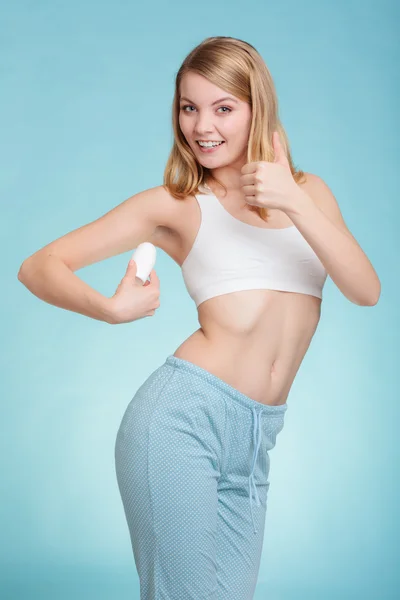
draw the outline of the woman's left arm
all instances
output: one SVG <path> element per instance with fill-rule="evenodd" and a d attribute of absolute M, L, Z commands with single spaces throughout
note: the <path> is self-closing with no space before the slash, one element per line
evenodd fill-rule
<path fill-rule="evenodd" d="M 292 201 L 289 207 L 284 209 L 286 213 L 321 261 L 329 275 L 340 290 L 351 302 L 364 306 L 371 306 L 376 305 L 380 297 L 381 285 L 377 274 L 368 258 L 348 229 L 346 225 L 335 197 L 325 182 L 320 177 L 306 172 L 307 182 L 302 186 L 298 185 L 299 193 Z"/>

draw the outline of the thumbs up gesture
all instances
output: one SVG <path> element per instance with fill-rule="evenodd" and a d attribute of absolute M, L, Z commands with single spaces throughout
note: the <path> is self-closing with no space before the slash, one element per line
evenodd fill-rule
<path fill-rule="evenodd" d="M 289 210 L 293 204 L 293 200 L 301 191 L 298 185 L 293 178 L 289 163 L 280 140 L 279 134 L 276 130 L 273 134 L 273 145 L 275 158 L 273 162 L 263 161 L 253 162 L 245 164 L 241 170 L 242 175 L 240 177 L 243 194 L 247 203 L 251 205 L 265 208 L 278 209 L 284 211 Z"/>

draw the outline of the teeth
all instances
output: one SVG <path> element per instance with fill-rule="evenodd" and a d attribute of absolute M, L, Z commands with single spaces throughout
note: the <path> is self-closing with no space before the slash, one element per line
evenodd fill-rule
<path fill-rule="evenodd" d="M 211 147 L 216 146 L 222 144 L 222 142 L 202 142 L 198 141 L 198 144 L 203 147 Z"/>

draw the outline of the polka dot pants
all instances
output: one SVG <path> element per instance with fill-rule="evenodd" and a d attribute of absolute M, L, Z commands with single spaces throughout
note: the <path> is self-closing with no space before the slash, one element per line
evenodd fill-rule
<path fill-rule="evenodd" d="M 287 404 L 276 406 L 265 405 L 250 398 L 209 372 L 190 362 L 171 355 L 144 382 L 128 405 L 117 433 L 115 448 L 116 473 L 140 584 L 140 600 L 252 600 L 256 586 L 262 550 L 269 483 L 268 478 L 270 462 L 268 453 L 275 445 L 277 434 L 282 430 Z"/>

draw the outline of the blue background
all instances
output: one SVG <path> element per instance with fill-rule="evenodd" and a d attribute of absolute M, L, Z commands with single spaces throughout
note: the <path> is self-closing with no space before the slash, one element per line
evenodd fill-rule
<path fill-rule="evenodd" d="M 255 600 L 388 599 L 400 597 L 398 562 L 399 450 L 398 338 L 398 244 L 399 84 L 399 5 L 394 1 L 311 1 L 191 3 L 183 2 L 26 1 L 1 6 L 1 242 L 3 279 L 1 341 L 1 597 L 5 599 L 139 600 L 139 583 L 114 470 L 114 440 L 124 410 L 140 384 L 199 326 L 195 306 L 185 290 L 179 266 L 158 249 L 156 270 L 161 282 L 161 305 L 154 317 L 115 327 L 47 304 L 30 293 L 16 278 L 22 261 L 45 244 L 96 218 L 135 193 L 162 184 L 165 164 L 172 144 L 171 108 L 176 71 L 189 51 L 209 35 L 229 35 L 253 43 L 268 65 L 276 84 L 282 121 L 287 130 L 296 166 L 323 178 L 334 192 L 348 226 L 372 262 L 382 282 L 382 295 L 376 307 L 360 307 L 347 300 L 329 278 L 325 286 L 321 322 L 289 395 L 285 427 L 271 456 L 271 483 L 265 540 Z M 103 294 L 111 297 L 124 274 L 131 252 L 78 271 L 77 275 Z"/>

